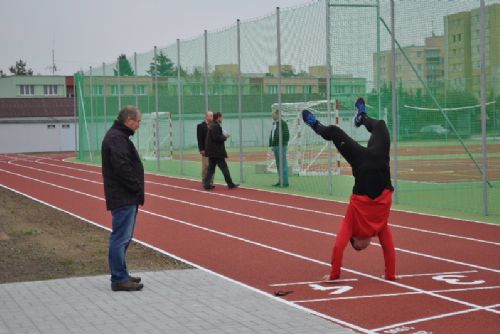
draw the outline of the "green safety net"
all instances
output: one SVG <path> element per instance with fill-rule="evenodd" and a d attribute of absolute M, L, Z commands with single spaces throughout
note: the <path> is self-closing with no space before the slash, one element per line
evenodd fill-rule
<path fill-rule="evenodd" d="M 396 200 L 401 208 L 438 213 L 484 214 L 486 207 L 489 215 L 500 215 L 500 67 L 500 1 L 485 1 L 486 116 L 485 147 L 484 151 L 481 119 L 480 0 L 410 0 L 395 1 L 396 60 L 394 68 L 391 49 L 391 16 L 389 0 L 368 0 L 362 1 L 320 0 L 297 7 L 281 9 L 266 16 L 208 32 L 192 39 L 184 39 L 163 48 L 145 53 L 126 55 L 114 62 L 101 65 L 75 75 L 79 121 L 79 160 L 99 164 L 101 140 L 121 109 L 127 105 L 137 105 L 143 113 L 143 123 L 133 140 L 148 171 L 195 179 L 201 179 L 201 162 L 197 146 L 196 125 L 202 121 L 207 110 L 223 112 L 223 128 L 231 134 L 226 144 L 230 169 L 234 180 L 247 186 L 342 200 L 348 200 L 353 184 L 351 169 L 332 144 L 324 141 L 303 124 L 299 112 L 306 107 L 315 111 L 323 124 L 336 124 L 365 146 L 370 134 L 363 128 L 353 126 L 354 102 L 361 95 L 367 102 L 369 116 L 386 120 L 392 139 L 391 157 L 392 173 L 397 190 Z M 281 117 L 289 126 L 290 138 L 287 148 L 289 188 L 272 187 L 279 179 L 280 172 L 269 144 L 273 123 L 271 113 L 273 109 L 281 110 Z M 395 70 L 396 105 L 393 106 L 392 74 Z M 327 55 L 330 54 L 331 74 L 327 71 Z M 216 181 L 223 183 L 222 175 L 217 170 Z M 483 178 L 483 170 L 487 170 L 487 184 Z"/>

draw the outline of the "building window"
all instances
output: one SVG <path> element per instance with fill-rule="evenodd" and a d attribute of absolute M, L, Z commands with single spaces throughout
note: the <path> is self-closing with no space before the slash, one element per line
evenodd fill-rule
<path fill-rule="evenodd" d="M 269 85 L 268 88 L 269 94 L 277 94 L 278 92 L 278 86 L 276 85 Z"/>
<path fill-rule="evenodd" d="M 56 85 L 44 85 L 44 95 L 57 95 L 58 90 L 58 86 Z"/>
<path fill-rule="evenodd" d="M 145 86 L 143 85 L 134 85 L 133 88 L 133 94 L 136 95 L 145 95 Z"/>
<path fill-rule="evenodd" d="M 98 96 L 102 96 L 103 94 L 103 85 L 94 85 L 92 88 L 93 95 Z"/>
<path fill-rule="evenodd" d="M 286 94 L 294 94 L 295 92 L 295 86 L 291 85 L 286 85 L 285 88 Z"/>
<path fill-rule="evenodd" d="M 70 128 L 70 124 L 62 124 L 62 128 L 65 129 L 69 129 Z"/>
<path fill-rule="evenodd" d="M 20 85 L 20 95 L 27 96 L 31 96 L 35 95 L 34 92 L 34 85 Z"/>
<path fill-rule="evenodd" d="M 306 94 L 312 94 L 312 86 L 310 85 L 304 85 L 303 88 L 303 92 Z"/>
<path fill-rule="evenodd" d="M 417 56 L 419 59 L 422 55 L 422 51 L 417 51 Z"/>
<path fill-rule="evenodd" d="M 48 124 L 47 127 L 47 129 L 55 129 L 56 125 L 55 127 L 55 124 Z"/>
<path fill-rule="evenodd" d="M 124 86 L 122 85 L 119 86 L 120 88 L 118 93 L 118 86 L 116 85 L 112 85 L 111 87 L 112 95 L 123 95 L 124 93 Z"/>

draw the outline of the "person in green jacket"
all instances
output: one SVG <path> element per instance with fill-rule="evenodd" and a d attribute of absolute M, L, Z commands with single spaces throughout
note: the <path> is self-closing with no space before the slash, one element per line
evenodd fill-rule
<path fill-rule="evenodd" d="M 280 122 L 280 111 L 277 109 L 273 109 L 272 114 L 273 121 L 273 125 L 270 136 L 269 141 L 269 145 L 273 151 L 276 163 L 277 171 L 279 177 L 281 176 L 280 171 L 280 165 L 284 166 L 283 167 L 283 179 L 279 178 L 279 181 L 273 185 L 277 187 L 283 185 L 284 188 L 289 186 L 288 174 L 287 151 L 289 139 L 289 131 L 288 126 L 285 120 L 281 119 Z M 281 151 L 280 148 L 280 131 L 282 131 L 281 146 Z M 282 155 L 280 158 L 280 150 Z"/>

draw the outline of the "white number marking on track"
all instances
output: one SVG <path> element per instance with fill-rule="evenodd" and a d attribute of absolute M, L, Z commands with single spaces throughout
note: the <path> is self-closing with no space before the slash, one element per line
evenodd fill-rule
<path fill-rule="evenodd" d="M 314 290 L 319 291 L 331 291 L 330 293 L 328 294 L 341 294 L 346 292 L 352 289 L 352 287 L 350 286 L 325 286 L 318 284 L 309 284 L 310 287 Z M 330 290 L 336 290 L 334 291 L 333 291 Z"/>
<path fill-rule="evenodd" d="M 466 277 L 466 275 L 436 275 L 431 278 L 437 281 L 441 281 L 454 285 L 476 285 L 483 284 L 486 282 L 483 280 L 466 281 L 462 281 L 459 279 Z"/>

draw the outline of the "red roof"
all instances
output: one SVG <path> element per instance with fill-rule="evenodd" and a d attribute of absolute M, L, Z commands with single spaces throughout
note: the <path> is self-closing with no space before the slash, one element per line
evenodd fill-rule
<path fill-rule="evenodd" d="M 74 116 L 74 98 L 5 98 L 0 100 L 0 118 L 38 117 L 65 117 Z"/>

